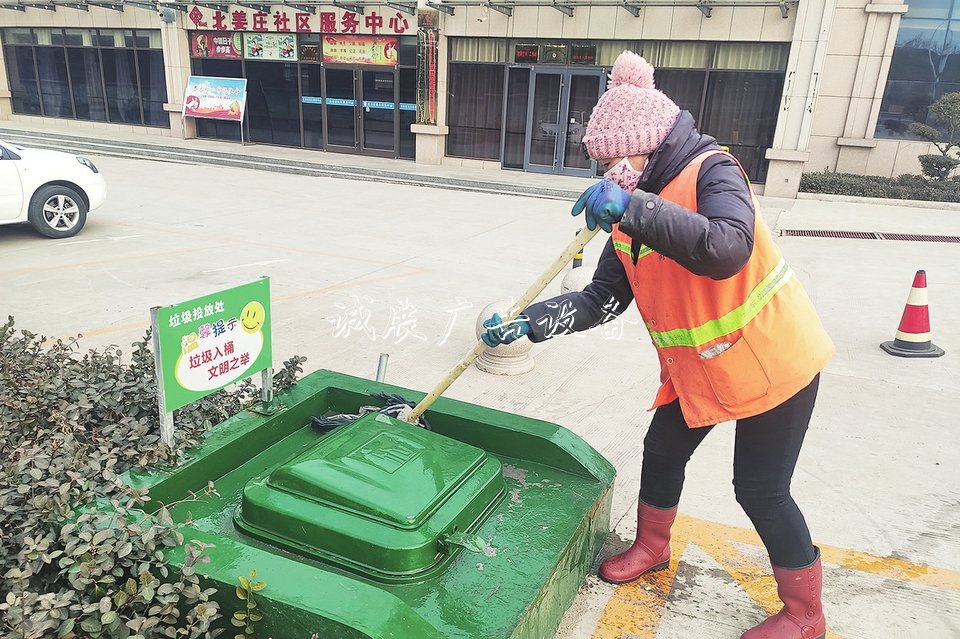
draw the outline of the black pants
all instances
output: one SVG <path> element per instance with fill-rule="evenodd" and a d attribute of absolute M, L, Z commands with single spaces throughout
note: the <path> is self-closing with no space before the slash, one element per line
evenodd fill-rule
<path fill-rule="evenodd" d="M 767 550 L 773 565 L 785 568 L 798 568 L 810 564 L 816 557 L 807 525 L 790 492 L 791 480 L 816 399 L 819 381 L 819 374 L 808 386 L 780 405 L 762 414 L 737 421 L 736 427 L 733 481 L 737 500 L 753 523 Z M 713 427 L 690 428 L 686 425 L 677 400 L 657 409 L 645 438 L 641 476 L 640 499 L 649 505 L 662 508 L 670 508 L 678 504 L 683 484 L 685 466 L 695 449 Z"/>

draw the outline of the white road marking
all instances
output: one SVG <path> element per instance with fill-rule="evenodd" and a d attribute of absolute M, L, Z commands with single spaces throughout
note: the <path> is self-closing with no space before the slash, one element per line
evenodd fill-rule
<path fill-rule="evenodd" d="M 137 235 L 121 236 L 109 236 L 104 238 L 100 238 L 85 240 L 76 240 L 58 243 L 57 246 L 70 245 L 77 245 L 81 244 L 99 242 L 107 240 L 115 241 L 143 237 L 142 233 Z"/>
<path fill-rule="evenodd" d="M 285 259 L 278 259 L 276 260 L 269 260 L 224 267 L 202 271 L 201 273 L 205 274 L 218 272 L 235 269 L 243 268 L 253 266 L 259 266 L 288 261 Z"/>
<path fill-rule="evenodd" d="M 72 245 L 76 245 L 88 243 L 100 242 L 105 240 L 107 238 L 97 238 L 99 239 L 82 240 L 78 240 L 58 243 L 57 246 Z"/>

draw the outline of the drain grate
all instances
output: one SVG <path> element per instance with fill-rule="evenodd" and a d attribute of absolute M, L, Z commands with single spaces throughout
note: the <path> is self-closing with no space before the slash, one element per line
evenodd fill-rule
<path fill-rule="evenodd" d="M 954 243 L 960 243 L 960 236 L 929 235 L 919 234 L 883 233 L 878 233 L 881 239 L 888 240 L 911 241 L 931 242 Z"/>
<path fill-rule="evenodd" d="M 855 239 L 882 240 L 907 241 L 953 243 L 960 243 L 960 236 L 935 235 L 919 234 L 889 233 L 852 231 L 816 230 L 806 230 L 786 229 L 780 231 L 780 236 L 801 237 Z"/>
<path fill-rule="evenodd" d="M 830 238 L 857 239 L 868 239 L 873 240 L 880 239 L 876 233 L 870 232 L 840 231 L 822 230 L 781 230 L 781 236 L 807 237 Z"/>

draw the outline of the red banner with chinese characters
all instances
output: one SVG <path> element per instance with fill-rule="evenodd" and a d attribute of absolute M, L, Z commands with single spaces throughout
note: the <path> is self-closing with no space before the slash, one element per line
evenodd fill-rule
<path fill-rule="evenodd" d="M 322 51 L 324 63 L 391 65 L 398 65 L 398 41 L 396 37 L 365 36 L 348 36 L 326 35 L 323 39 Z"/>
<path fill-rule="evenodd" d="M 224 34 L 195 32 L 190 34 L 190 41 L 191 57 L 200 58 L 213 58 L 238 59 L 242 57 L 242 37 L 240 33 Z"/>
<path fill-rule="evenodd" d="M 289 33 L 310 33 L 384 35 L 416 35 L 416 19 L 410 15 L 384 5 L 365 5 L 365 14 L 359 14 L 340 7 L 320 6 L 314 14 L 281 4 L 265 6 L 269 11 L 229 4 L 226 10 L 190 4 L 187 9 L 187 25 L 190 30 Z"/>

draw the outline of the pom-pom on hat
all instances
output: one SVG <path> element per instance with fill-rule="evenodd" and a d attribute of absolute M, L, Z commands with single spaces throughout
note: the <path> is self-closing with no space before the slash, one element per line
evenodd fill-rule
<path fill-rule="evenodd" d="M 595 159 L 608 159 L 649 154 L 661 145 L 678 119 L 680 109 L 671 99 L 654 87 L 654 68 L 641 55 L 625 50 L 616 60 L 611 73 L 607 91 L 603 94 L 592 112 L 582 141 L 589 155 Z"/>

